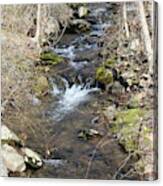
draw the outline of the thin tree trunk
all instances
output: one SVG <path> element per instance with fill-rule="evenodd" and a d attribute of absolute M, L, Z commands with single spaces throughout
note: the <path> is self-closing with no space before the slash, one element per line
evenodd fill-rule
<path fill-rule="evenodd" d="M 127 14 L 126 3 L 124 3 L 123 6 L 123 13 L 124 23 L 126 35 L 127 38 L 129 38 L 130 34 L 129 35 L 129 30 L 127 20 Z"/>
<path fill-rule="evenodd" d="M 138 9 L 140 16 L 140 20 L 142 28 L 142 32 L 144 37 L 144 42 L 147 54 L 149 65 L 149 73 L 152 74 L 153 72 L 153 55 L 152 44 L 149 31 L 146 19 L 145 13 L 144 6 L 142 1 L 138 1 Z"/>
<path fill-rule="evenodd" d="M 40 24 L 41 10 L 41 4 L 38 4 L 37 7 L 37 17 L 36 30 L 35 40 L 37 44 L 37 47 L 40 51 Z"/>

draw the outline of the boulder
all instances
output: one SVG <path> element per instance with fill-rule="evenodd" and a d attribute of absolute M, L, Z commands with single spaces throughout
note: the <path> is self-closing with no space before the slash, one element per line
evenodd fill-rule
<path fill-rule="evenodd" d="M 2 176 L 2 177 L 8 177 L 8 170 L 7 170 L 7 167 L 5 165 L 2 159 L 2 155 L 0 159 L 0 176 Z M 0 154 L 1 155 L 1 154 Z"/>
<path fill-rule="evenodd" d="M 22 148 L 21 150 L 24 155 L 25 159 L 24 157 L 26 163 L 33 168 L 38 169 L 36 168 L 40 168 L 43 164 L 43 163 L 38 153 L 35 152 L 28 148 Z"/>
<path fill-rule="evenodd" d="M 102 67 L 98 67 L 96 71 L 96 80 L 101 83 L 105 84 L 105 85 L 113 83 L 113 75 L 111 70 L 109 69 L 104 68 L 106 67 L 100 66 Z"/>
<path fill-rule="evenodd" d="M 2 158 L 6 167 L 9 171 L 16 172 L 21 172 L 25 171 L 26 167 L 26 165 L 25 165 L 23 156 L 18 153 L 13 147 L 7 144 L 3 144 L 5 145 L 2 145 L 2 150 L 1 148 L 2 152 L 1 150 L 2 154 Z"/>
<path fill-rule="evenodd" d="M 17 135 L 9 129 L 6 125 L 2 125 L 1 128 L 1 139 L 2 143 L 13 143 L 13 142 L 17 144 L 21 144 L 21 141 Z"/>

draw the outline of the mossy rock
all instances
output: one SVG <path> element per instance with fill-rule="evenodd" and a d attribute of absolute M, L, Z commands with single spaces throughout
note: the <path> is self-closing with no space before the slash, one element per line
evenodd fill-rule
<path fill-rule="evenodd" d="M 107 68 L 113 68 L 115 66 L 116 62 L 114 59 L 110 59 L 104 62 L 104 66 Z"/>
<path fill-rule="evenodd" d="M 129 152 L 138 150 L 138 146 L 137 139 L 139 131 L 140 124 L 141 118 L 145 115 L 145 111 L 143 109 L 137 108 L 133 108 L 135 109 L 126 109 L 128 110 L 118 112 L 115 117 L 115 121 L 114 121 L 112 126 L 111 131 L 118 136 L 119 136 L 119 140 L 120 144 L 122 144 L 126 150 L 126 151 L 130 151 Z"/>
<path fill-rule="evenodd" d="M 49 65 L 55 65 L 61 63 L 63 60 L 64 59 L 51 51 L 45 51 L 40 54 L 40 59 L 44 61 L 47 61 Z"/>
<path fill-rule="evenodd" d="M 40 97 L 44 92 L 48 91 L 49 87 L 49 83 L 46 77 L 45 76 L 41 76 L 37 78 L 36 77 L 36 81 L 34 85 L 33 86 L 33 90 L 36 95 L 36 96 Z"/>
<path fill-rule="evenodd" d="M 130 125 L 132 123 L 136 123 L 140 118 L 141 117 L 144 115 L 144 111 L 143 110 L 139 108 L 134 108 L 136 109 L 127 109 L 126 111 L 122 111 L 118 113 L 116 119 L 117 117 L 116 121 L 119 123 L 124 123 L 126 125 Z"/>
<path fill-rule="evenodd" d="M 103 67 L 98 67 L 96 71 L 96 80 L 100 82 L 101 83 L 105 84 L 105 85 L 109 84 L 113 82 L 113 76 L 112 71 L 109 70 L 102 66 Z"/>

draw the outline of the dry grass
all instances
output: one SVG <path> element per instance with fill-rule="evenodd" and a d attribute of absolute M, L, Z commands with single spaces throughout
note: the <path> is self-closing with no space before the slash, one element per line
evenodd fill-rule
<path fill-rule="evenodd" d="M 28 5 L 4 5 L 3 4 L 1 13 L 2 17 L 2 29 L 8 32 L 16 34 L 21 34 L 25 36 L 29 35 L 29 32 L 33 32 L 32 34 L 34 38 L 34 36 L 36 31 L 37 13 L 37 4 L 30 4 Z M 72 15 L 71 9 L 65 4 L 42 4 L 41 7 L 41 18 L 40 16 L 41 24 L 40 37 L 42 41 L 48 40 L 50 35 L 51 39 L 53 35 L 54 42 L 59 36 L 59 34 L 62 26 L 63 27 L 67 23 Z"/>

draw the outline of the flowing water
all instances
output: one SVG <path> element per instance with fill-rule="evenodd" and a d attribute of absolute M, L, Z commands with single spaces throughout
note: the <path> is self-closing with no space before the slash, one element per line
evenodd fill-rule
<path fill-rule="evenodd" d="M 42 117 L 49 122 L 54 135 L 50 143 L 52 149 L 49 156 L 45 157 L 43 168 L 39 169 L 38 171 L 34 172 L 32 176 L 43 177 L 70 178 L 83 178 L 106 179 L 111 179 L 120 166 L 122 162 L 126 157 L 126 153 L 122 151 L 121 147 L 118 144 L 115 139 L 113 139 L 101 122 L 92 122 L 94 118 L 98 118 L 100 111 L 101 105 L 107 97 L 104 97 L 94 81 L 92 81 L 95 69 L 100 60 L 98 54 L 99 49 L 98 42 L 100 38 L 104 33 L 105 29 L 111 26 L 111 22 L 109 15 L 110 6 L 107 7 L 108 4 L 102 4 L 89 4 L 91 12 L 88 18 L 95 20 L 95 23 L 91 25 L 91 31 L 84 34 L 76 34 L 73 38 L 71 34 L 64 34 L 62 41 L 53 49 L 57 54 L 64 57 L 67 61 L 65 71 L 59 74 L 57 78 L 52 75 L 51 80 L 53 88 L 51 92 L 51 98 Z M 95 129 L 101 132 L 103 135 L 94 137 L 90 140 L 85 140 L 78 138 L 79 131 L 84 129 Z M 102 139 L 104 143 L 101 147 L 97 145 Z M 34 104 L 41 104 L 38 100 L 34 99 Z M 63 70 L 65 66 L 61 66 L 59 70 Z M 47 135 L 47 141 L 49 140 Z"/>

